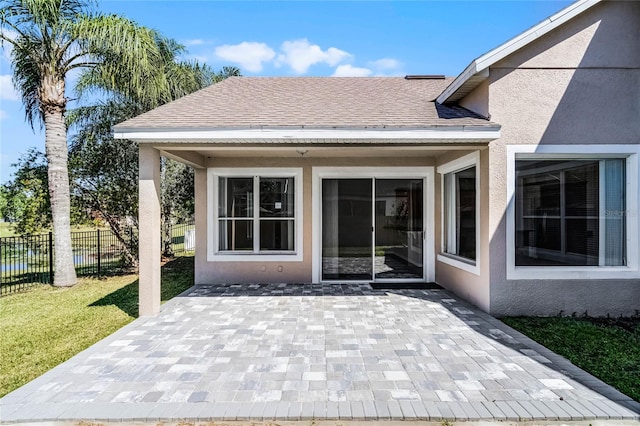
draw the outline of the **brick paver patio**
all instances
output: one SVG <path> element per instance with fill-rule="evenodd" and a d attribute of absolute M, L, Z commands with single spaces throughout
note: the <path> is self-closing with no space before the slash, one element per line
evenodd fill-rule
<path fill-rule="evenodd" d="M 199 286 L 165 304 L 159 316 L 138 319 L 99 343 L 0 400 L 1 422 L 77 421 L 280 420 L 336 419 L 345 420 L 554 420 L 558 421 L 615 419 L 634 422 L 640 419 L 640 405 L 505 325 L 442 290 L 376 290 L 364 285 L 255 285 Z"/>

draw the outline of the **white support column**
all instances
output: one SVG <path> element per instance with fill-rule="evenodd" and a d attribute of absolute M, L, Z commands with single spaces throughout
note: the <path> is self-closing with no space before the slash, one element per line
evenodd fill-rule
<path fill-rule="evenodd" d="M 195 279 L 194 284 L 201 284 L 207 282 L 206 273 L 204 272 L 207 268 L 207 261 L 209 240 L 209 236 L 212 231 L 208 229 L 207 205 L 208 197 L 211 197 L 213 189 L 208 187 L 207 174 L 207 168 L 195 169 L 194 179 L 195 211 L 195 251 L 194 274 Z M 209 214 L 214 214 L 210 211 Z"/>
<path fill-rule="evenodd" d="M 139 149 L 139 290 L 139 316 L 151 316 L 159 313 L 161 298 L 161 271 L 160 267 L 161 255 L 160 182 L 160 152 L 151 146 L 140 144 Z"/>

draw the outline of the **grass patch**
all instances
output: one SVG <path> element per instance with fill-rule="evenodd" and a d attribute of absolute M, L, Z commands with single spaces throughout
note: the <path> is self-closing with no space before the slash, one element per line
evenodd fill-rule
<path fill-rule="evenodd" d="M 15 233 L 13 230 L 12 224 L 8 222 L 0 222 L 0 238 L 6 237 L 10 237 L 15 235 Z"/>
<path fill-rule="evenodd" d="M 15 223 L 9 222 L 0 222 L 0 238 L 7 237 L 13 237 L 18 235 L 15 231 Z M 71 232 L 82 232 L 95 231 L 99 229 L 103 231 L 111 229 L 107 227 L 98 227 L 91 225 L 71 225 Z M 44 234 L 48 233 L 51 229 L 44 229 L 36 234 Z"/>
<path fill-rule="evenodd" d="M 69 288 L 57 288 L 46 285 L 40 285 L 29 291 L 0 298 L 0 397 L 32 380 L 124 326 L 138 316 L 138 276 L 130 274 L 98 278 L 81 278 L 76 286 Z M 193 285 L 193 257 L 180 257 L 166 263 L 162 269 L 161 297 L 164 302 L 179 294 Z"/>
<path fill-rule="evenodd" d="M 590 373 L 634 399 L 640 402 L 640 316 L 629 318 L 591 318 L 561 317 L 536 318 L 528 317 L 514 317 L 501 319 L 507 324 L 555 352 L 570 360 L 573 364 Z"/>

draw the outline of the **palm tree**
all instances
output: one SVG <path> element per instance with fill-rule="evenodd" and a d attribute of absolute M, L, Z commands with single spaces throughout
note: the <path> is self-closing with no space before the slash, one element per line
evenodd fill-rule
<path fill-rule="evenodd" d="M 66 93 L 66 78 L 72 70 L 80 69 L 94 76 L 99 75 L 106 79 L 124 75 L 128 76 L 126 91 L 140 95 L 149 86 L 146 82 L 158 80 L 158 64 L 162 59 L 157 33 L 120 16 L 96 13 L 84 0 L 2 0 L 0 4 L 0 39 L 4 48 L 7 43 L 11 49 L 14 86 L 21 95 L 27 120 L 33 128 L 35 124 L 44 125 L 50 201 L 51 205 L 55 252 L 55 266 L 54 286 L 73 286 L 77 281 L 74 266 L 70 230 L 70 202 L 68 168 L 67 129 L 65 125 L 65 115 L 68 99 Z"/>
<path fill-rule="evenodd" d="M 241 75 L 239 68 L 226 66 L 216 72 L 208 66 L 194 61 L 182 61 L 179 56 L 185 53 L 184 47 L 173 40 L 157 35 L 156 41 L 162 57 L 160 68 L 155 80 L 146 82 L 148 86 L 138 93 L 131 93 L 127 85 L 130 76 L 124 72 L 114 78 L 100 73 L 95 69 L 84 74 L 75 86 L 78 94 L 101 92 L 106 96 L 96 102 L 70 110 L 67 116 L 67 124 L 76 130 L 70 145 L 70 168 L 74 178 L 72 184 L 73 201 L 90 210 L 98 212 L 125 249 L 124 258 L 126 263 L 137 265 L 137 244 L 136 233 L 126 234 L 127 227 L 132 223 L 137 228 L 137 210 L 138 206 L 137 187 L 138 145 L 132 141 L 114 140 L 111 130 L 112 126 L 171 101 L 229 77 Z M 161 163 L 162 186 L 163 255 L 171 256 L 171 220 L 176 214 L 176 210 L 189 204 L 188 200 L 193 198 L 193 171 L 186 165 L 165 158 Z"/>

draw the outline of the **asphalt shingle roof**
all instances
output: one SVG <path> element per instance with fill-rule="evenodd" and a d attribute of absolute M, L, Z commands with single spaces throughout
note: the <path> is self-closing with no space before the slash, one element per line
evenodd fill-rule
<path fill-rule="evenodd" d="M 299 128 L 321 129 L 338 128 L 424 128 L 436 126 L 495 126 L 495 124 L 476 114 L 463 108 L 436 104 L 434 100 L 454 79 L 407 79 L 400 77 L 232 77 L 117 125 L 115 131 L 143 129 L 202 129 Z"/>

